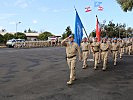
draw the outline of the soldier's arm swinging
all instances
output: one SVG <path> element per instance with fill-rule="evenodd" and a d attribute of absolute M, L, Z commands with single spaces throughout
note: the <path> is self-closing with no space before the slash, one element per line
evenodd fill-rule
<path fill-rule="evenodd" d="M 81 51 L 79 46 L 77 46 L 78 56 L 79 56 L 79 60 L 82 60 L 82 56 Z"/>

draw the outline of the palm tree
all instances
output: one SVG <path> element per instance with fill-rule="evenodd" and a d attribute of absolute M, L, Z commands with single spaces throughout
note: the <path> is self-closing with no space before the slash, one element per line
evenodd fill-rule
<path fill-rule="evenodd" d="M 133 5 L 133 0 L 115 0 L 119 3 L 117 4 L 121 4 L 120 5 L 123 10 L 123 11 L 127 12 L 128 11 L 132 11 Z"/>

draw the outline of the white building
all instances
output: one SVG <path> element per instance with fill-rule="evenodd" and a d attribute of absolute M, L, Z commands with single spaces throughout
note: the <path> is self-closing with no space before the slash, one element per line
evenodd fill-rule
<path fill-rule="evenodd" d="M 23 33 L 26 35 L 27 39 L 27 40 L 31 40 L 32 41 L 37 40 L 37 36 L 38 37 L 40 33 Z"/>

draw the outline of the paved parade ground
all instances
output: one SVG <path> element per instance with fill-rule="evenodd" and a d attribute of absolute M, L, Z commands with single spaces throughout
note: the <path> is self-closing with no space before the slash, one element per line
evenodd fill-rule
<path fill-rule="evenodd" d="M 102 71 L 101 65 L 100 64 L 98 70 L 93 70 L 93 61 L 88 61 L 89 68 L 85 69 L 82 69 L 82 62 L 78 62 L 76 68 L 76 73 L 77 79 L 72 86 L 67 86 L 66 82 L 69 80 L 69 70 L 67 64 L 65 60 L 65 48 L 55 47 L 49 47 L 47 48 L 41 48 L 25 49 L 3 48 L 0 49 L 0 100 L 133 100 L 133 56 L 124 55 L 123 59 L 122 60 L 118 59 L 118 64 L 117 66 L 113 66 L 113 62 L 111 58 L 110 57 L 107 71 Z M 89 59 L 93 59 L 91 55 Z"/>

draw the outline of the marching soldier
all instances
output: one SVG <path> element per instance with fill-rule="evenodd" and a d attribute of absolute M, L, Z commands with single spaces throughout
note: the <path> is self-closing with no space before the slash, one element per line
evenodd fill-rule
<path fill-rule="evenodd" d="M 88 67 L 87 62 L 88 57 L 90 48 L 89 47 L 89 43 L 87 42 L 87 38 L 84 38 L 83 41 L 83 43 L 81 43 L 82 55 L 83 63 L 83 67 L 82 68 L 84 69 Z"/>
<path fill-rule="evenodd" d="M 123 45 L 124 45 L 122 49 L 122 54 L 126 53 L 125 52 L 125 50 L 126 44 L 124 40 L 122 40 Z"/>
<path fill-rule="evenodd" d="M 111 55 L 111 49 L 112 39 L 110 37 L 107 41 L 108 46 L 109 44 L 108 56 L 109 57 Z M 109 58 L 108 57 L 107 62 L 108 62 L 108 60 Z"/>
<path fill-rule="evenodd" d="M 78 51 L 79 59 L 80 60 L 81 60 L 81 56 L 80 47 L 73 41 L 74 39 L 72 35 L 70 35 L 70 36 L 63 40 L 61 44 L 64 46 L 66 46 L 66 49 L 67 61 L 70 71 L 70 80 L 66 83 L 69 85 L 71 85 L 76 78 L 75 75 L 76 60 L 76 54 Z"/>
<path fill-rule="evenodd" d="M 132 49 L 131 53 L 133 53 L 133 37 L 131 40 L 132 45 Z"/>
<path fill-rule="evenodd" d="M 129 40 L 127 38 L 126 45 L 126 52 L 128 55 L 129 47 L 128 49 L 129 44 Z"/>
<path fill-rule="evenodd" d="M 117 41 L 116 37 L 113 41 L 113 43 L 111 45 L 111 50 L 113 54 L 114 64 L 114 66 L 116 66 L 117 60 L 118 55 L 119 45 L 117 42 Z"/>
<path fill-rule="evenodd" d="M 131 55 L 132 47 L 132 42 L 130 37 L 129 40 L 128 49 L 128 51 L 129 49 L 128 54 Z"/>
<path fill-rule="evenodd" d="M 124 46 L 124 42 L 122 42 L 121 38 L 119 42 L 120 50 L 119 51 L 120 55 L 120 59 L 122 59 L 123 51 Z"/>
<path fill-rule="evenodd" d="M 102 70 L 105 71 L 107 67 L 107 62 L 108 56 L 109 44 L 108 44 L 106 39 L 104 38 L 102 43 L 100 45 L 101 54 L 101 58 L 103 63 L 103 67 Z"/>
<path fill-rule="evenodd" d="M 95 62 L 94 66 L 95 71 L 96 70 L 99 60 L 99 54 L 100 44 L 101 43 L 97 42 L 97 38 L 95 38 L 93 43 L 91 45 L 94 57 L 94 62 L 95 60 L 94 64 Z"/>

